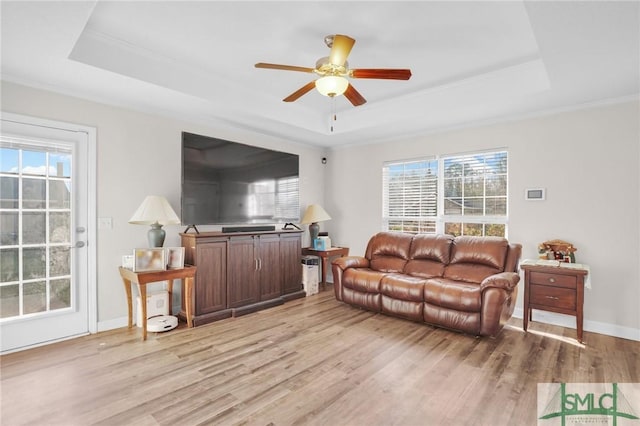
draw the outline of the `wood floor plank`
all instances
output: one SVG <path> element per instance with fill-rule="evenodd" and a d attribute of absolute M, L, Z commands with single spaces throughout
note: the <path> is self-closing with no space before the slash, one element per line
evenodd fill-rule
<path fill-rule="evenodd" d="M 140 341 L 141 330 L 123 328 L 16 353 L 0 356 L 0 425 L 196 425 L 200 424 L 243 425 L 385 425 L 460 424 L 489 425 L 536 424 L 538 382 L 640 382 L 640 343 L 586 332 L 584 345 L 576 342 L 574 330 L 533 322 L 528 333 L 523 333 L 521 321 L 513 318 L 497 338 L 479 338 L 357 309 L 336 301 L 330 289 L 316 295 L 241 317 L 228 319 L 190 329 L 183 326 L 166 333 L 150 333 L 148 341 Z"/>

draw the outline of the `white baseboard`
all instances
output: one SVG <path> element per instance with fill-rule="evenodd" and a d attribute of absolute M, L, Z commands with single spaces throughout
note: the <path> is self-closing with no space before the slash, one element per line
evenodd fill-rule
<path fill-rule="evenodd" d="M 121 317 L 110 320 L 104 321 L 98 321 L 98 332 L 106 331 L 118 328 L 127 327 L 128 325 L 128 317 Z"/>
<path fill-rule="evenodd" d="M 600 322 L 598 321 L 584 320 L 583 327 L 584 331 L 594 332 L 597 333 L 631 340 L 640 341 L 640 329 L 622 326 L 614 324 Z M 576 318 L 572 316 L 537 310 L 533 310 L 533 321 L 540 322 L 569 328 L 576 329 Z M 517 318 L 523 318 L 523 309 L 516 307 L 514 311 L 513 316 Z"/>

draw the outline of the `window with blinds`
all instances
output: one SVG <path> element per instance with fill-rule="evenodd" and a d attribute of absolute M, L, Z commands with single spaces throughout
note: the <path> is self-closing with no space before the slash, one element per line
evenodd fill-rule
<path fill-rule="evenodd" d="M 383 220 L 385 229 L 395 231 L 430 233 L 436 233 L 438 183 L 438 163 L 434 158 L 425 160 L 390 163 L 385 164 L 383 170 Z"/>
<path fill-rule="evenodd" d="M 384 230 L 427 233 L 445 233 L 455 235 L 479 235 L 506 236 L 507 212 L 507 185 L 508 181 L 507 168 L 508 156 L 506 151 L 476 153 L 427 159 L 385 163 L 383 167 L 383 226 Z"/>

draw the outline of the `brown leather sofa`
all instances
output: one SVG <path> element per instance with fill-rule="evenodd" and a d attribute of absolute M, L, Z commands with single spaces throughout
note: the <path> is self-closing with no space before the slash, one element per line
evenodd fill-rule
<path fill-rule="evenodd" d="M 513 313 L 517 292 L 517 284 L 520 278 L 517 271 L 521 250 L 521 244 L 510 244 L 505 238 L 417 234 L 394 232 L 380 232 L 370 239 L 364 257 L 352 256 L 336 259 L 332 264 L 335 295 L 338 300 L 365 309 L 476 335 L 495 336 Z"/>

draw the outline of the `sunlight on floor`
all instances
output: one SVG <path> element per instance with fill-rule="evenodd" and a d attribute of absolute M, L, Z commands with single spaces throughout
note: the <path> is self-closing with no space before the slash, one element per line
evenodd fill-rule
<path fill-rule="evenodd" d="M 534 334 L 550 338 L 561 341 L 561 342 L 570 344 L 583 349 L 586 347 L 585 344 L 579 342 L 574 338 L 567 337 L 542 331 L 537 330 L 533 330 L 529 328 L 526 333 Z M 505 327 L 515 331 L 520 331 L 518 332 L 524 333 L 523 329 L 519 327 L 507 324 Z"/>

